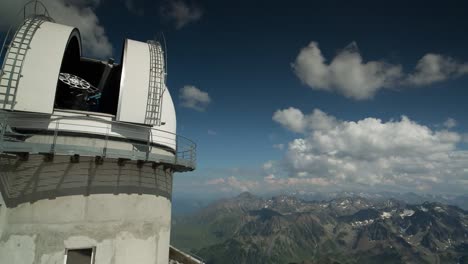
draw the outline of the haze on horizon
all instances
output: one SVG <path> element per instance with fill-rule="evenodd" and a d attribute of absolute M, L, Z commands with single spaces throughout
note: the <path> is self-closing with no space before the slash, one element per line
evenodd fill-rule
<path fill-rule="evenodd" d="M 165 34 L 168 48 L 168 86 L 175 98 L 179 121 L 178 133 L 196 140 L 198 147 L 198 169 L 192 173 L 174 176 L 174 196 L 209 197 L 222 197 L 246 191 L 259 194 L 298 191 L 322 192 L 335 191 L 384 191 L 450 194 L 464 194 L 468 192 L 468 122 L 466 117 L 468 93 L 468 29 L 467 4 L 454 1 L 439 2 L 433 1 L 394 1 L 390 4 L 370 1 L 327 1 L 319 3 L 308 1 L 293 1 L 287 4 L 277 1 L 252 1 L 126 0 L 43 0 L 53 18 L 59 22 L 78 25 L 83 37 L 85 55 L 104 58 L 113 56 L 120 61 L 121 38 L 150 39 L 157 37 L 162 30 Z M 0 28 L 3 36 L 12 17 L 25 1 L 0 0 Z"/>

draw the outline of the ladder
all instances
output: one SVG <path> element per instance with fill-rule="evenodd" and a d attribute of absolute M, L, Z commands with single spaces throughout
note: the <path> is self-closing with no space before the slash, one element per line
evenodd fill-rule
<path fill-rule="evenodd" d="M 0 72 L 0 109 L 13 110 L 16 103 L 16 96 L 22 74 L 22 70 L 27 53 L 30 48 L 30 44 L 35 33 L 40 26 L 45 20 L 40 17 L 31 17 L 25 19 L 23 23 L 11 41 L 4 59 L 3 66 Z"/>
<path fill-rule="evenodd" d="M 161 126 L 162 99 L 165 89 L 165 79 L 164 60 L 163 51 L 161 46 L 159 42 L 153 41 L 148 41 L 149 48 L 150 54 L 150 74 L 148 92 L 148 96 L 146 112 L 145 119 L 145 124 L 152 125 Z"/>

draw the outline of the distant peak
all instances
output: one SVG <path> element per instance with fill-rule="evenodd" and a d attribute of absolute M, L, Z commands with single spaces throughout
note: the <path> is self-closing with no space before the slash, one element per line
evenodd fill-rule
<path fill-rule="evenodd" d="M 244 199 L 251 199 L 256 198 L 256 196 L 247 191 L 240 193 L 237 197 L 237 198 Z"/>

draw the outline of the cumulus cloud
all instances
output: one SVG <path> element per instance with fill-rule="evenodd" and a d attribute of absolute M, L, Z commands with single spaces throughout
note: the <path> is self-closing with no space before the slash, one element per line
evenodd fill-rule
<path fill-rule="evenodd" d="M 304 116 L 302 112 L 300 110 L 290 107 L 290 108 L 283 110 L 279 110 L 275 112 L 273 116 L 273 120 L 281 124 L 290 130 L 296 132 L 303 132 L 305 127 Z"/>
<path fill-rule="evenodd" d="M 462 141 L 462 136 L 457 133 L 444 130 L 433 130 L 404 116 L 397 120 L 384 121 L 376 118 L 367 118 L 357 121 L 342 121 L 319 110 L 307 115 L 297 109 L 291 108 L 303 116 L 301 123 L 296 125 L 301 128 L 302 137 L 296 139 L 290 142 L 284 160 L 280 163 L 290 176 L 294 178 L 301 178 L 322 179 L 328 182 L 344 185 L 352 184 L 392 186 L 398 188 L 403 186 L 412 187 L 427 185 L 432 186 L 468 177 L 466 162 L 468 158 L 468 152 L 461 150 L 456 146 Z M 295 127 L 291 127 L 288 122 L 278 122 L 286 128 L 296 132 Z"/>
<path fill-rule="evenodd" d="M 336 119 L 330 116 L 318 109 L 314 110 L 313 114 L 309 115 L 305 115 L 298 109 L 292 107 L 282 110 L 277 110 L 274 114 L 272 119 L 286 128 L 294 132 L 302 133 L 310 129 L 317 129 L 326 130 L 331 128 L 336 125 Z"/>
<path fill-rule="evenodd" d="M 102 1 L 99 0 L 42 0 L 48 10 L 50 15 L 56 22 L 76 27 L 80 30 L 83 42 L 84 53 L 87 54 L 98 57 L 107 57 L 112 55 L 112 45 L 108 38 L 104 28 L 100 23 L 95 11 Z M 0 26 L 3 28 L 14 21 L 16 13 L 17 13 L 27 1 L 16 1 L 0 0 L 0 5 L 3 7 L 0 10 L 0 15 L 1 19 Z"/>
<path fill-rule="evenodd" d="M 352 43 L 339 52 L 330 62 L 327 62 L 321 51 L 317 42 L 310 42 L 310 44 L 301 50 L 292 66 L 295 73 L 302 82 L 313 89 L 339 93 L 349 98 L 358 100 L 371 99 L 380 89 L 402 86 L 418 86 L 427 85 L 463 75 L 468 73 L 468 64 L 457 62 L 452 58 L 436 54 L 426 54 L 418 62 L 416 67 L 412 73 L 404 73 L 401 65 L 388 63 L 383 60 L 368 61 L 364 61 L 357 47 L 356 43 Z"/>
<path fill-rule="evenodd" d="M 302 49 L 297 57 L 295 62 L 292 66 L 294 71 L 301 81 L 312 88 L 317 90 L 334 91 L 355 99 L 367 99 L 373 97 L 377 90 L 384 87 L 389 87 L 402 76 L 402 67 L 399 65 L 393 65 L 380 61 L 374 61 L 364 62 L 359 52 L 355 43 L 353 43 L 338 53 L 338 54 L 328 65 L 320 50 L 317 42 L 311 42 L 308 46 Z"/>
<path fill-rule="evenodd" d="M 203 16 L 203 10 L 198 6 L 194 4 L 190 4 L 183 0 L 167 0 L 161 7 L 160 12 L 163 18 L 174 23 L 176 29 L 180 29 L 192 22 L 198 21 Z"/>
<path fill-rule="evenodd" d="M 185 85 L 180 91 L 179 97 L 181 101 L 181 105 L 184 107 L 193 109 L 199 111 L 204 111 L 211 101 L 211 99 L 208 93 L 203 91 L 202 91 L 196 87 L 191 85 Z"/>
<path fill-rule="evenodd" d="M 425 54 L 419 61 L 416 66 L 415 72 L 409 75 L 407 81 L 409 84 L 420 85 L 427 85 L 436 82 L 444 81 L 445 80 L 463 75 L 468 73 L 468 63 L 460 63 L 456 61 L 450 57 L 445 57 L 441 55 L 435 54 Z"/>
<path fill-rule="evenodd" d="M 240 179 L 234 176 L 230 176 L 226 178 L 216 178 L 208 180 L 205 184 L 208 185 L 216 185 L 220 186 L 222 191 L 227 192 L 240 192 L 251 191 L 255 189 L 260 183 L 259 182 L 254 180 Z"/>
<path fill-rule="evenodd" d="M 224 184 L 226 182 L 224 178 L 214 178 L 216 179 L 211 179 L 207 181 L 206 182 L 207 185 L 215 185 Z"/>
<path fill-rule="evenodd" d="M 453 128 L 457 126 L 457 121 L 455 119 L 451 118 L 447 118 L 447 120 L 443 123 L 444 127 L 447 127 L 445 128 L 449 129 Z"/>

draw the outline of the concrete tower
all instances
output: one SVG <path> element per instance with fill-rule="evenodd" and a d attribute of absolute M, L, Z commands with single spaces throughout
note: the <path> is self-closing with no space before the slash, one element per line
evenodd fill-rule
<path fill-rule="evenodd" d="M 32 8 L 34 15 L 28 17 L 16 28 L 11 31 L 2 52 L 3 63 L 0 79 L 0 225 L 0 264 L 86 264 L 90 263 L 103 264 L 168 264 L 173 173 L 193 170 L 195 166 L 195 143 L 176 134 L 176 115 L 171 95 L 165 84 L 165 58 L 161 44 L 155 41 L 143 42 L 125 39 L 121 64 L 82 57 L 80 32 L 75 28 L 55 23 L 40 2 L 34 1 L 24 8 Z"/>

